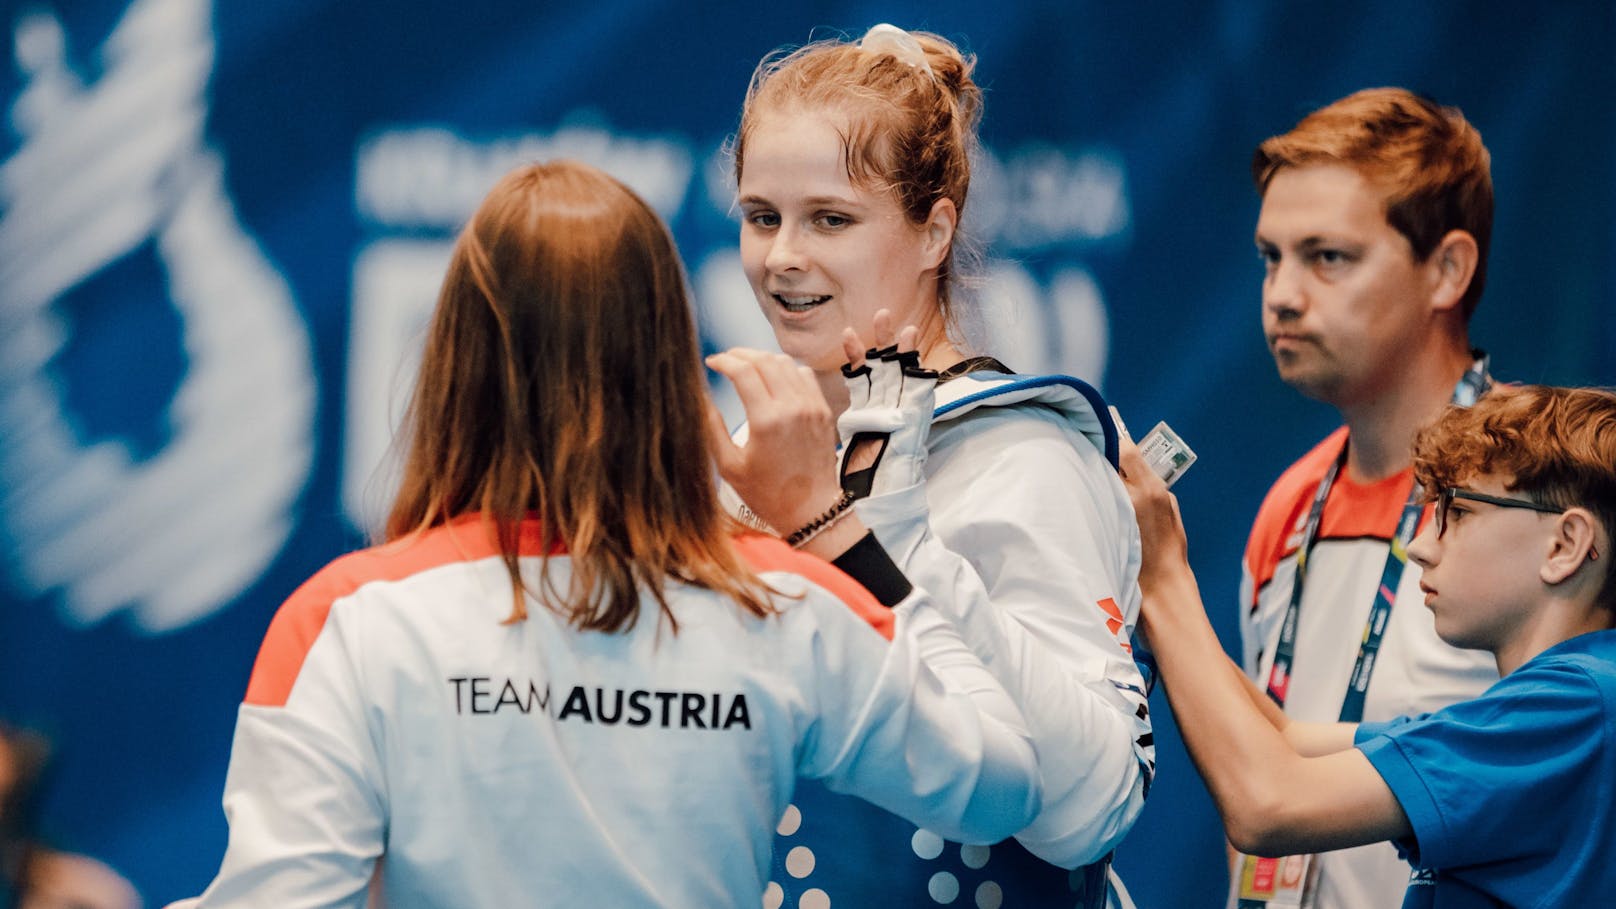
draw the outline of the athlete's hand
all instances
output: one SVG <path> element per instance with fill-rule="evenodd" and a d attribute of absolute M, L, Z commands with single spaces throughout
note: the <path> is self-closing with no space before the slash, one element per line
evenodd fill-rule
<path fill-rule="evenodd" d="M 717 409 L 709 404 L 708 427 L 718 472 L 755 514 L 780 534 L 789 534 L 825 512 L 841 497 L 836 465 L 837 438 L 835 420 L 811 370 L 785 355 L 744 348 L 736 348 L 706 357 L 706 365 L 733 382 L 748 420 L 747 442 L 738 446 L 729 434 Z"/>
<path fill-rule="evenodd" d="M 849 369 L 856 369 L 863 365 L 868 350 L 884 348 L 895 345 L 899 353 L 918 350 L 918 327 L 913 325 L 904 326 L 901 330 L 895 328 L 895 320 L 890 310 L 882 308 L 875 313 L 873 320 L 873 343 L 867 344 L 852 327 L 845 328 L 842 337 L 842 343 Z"/>
<path fill-rule="evenodd" d="M 863 366 L 869 351 L 895 346 L 898 354 L 916 351 L 918 346 L 918 328 L 912 324 L 899 330 L 894 329 L 895 321 L 891 311 L 883 308 L 876 312 L 873 319 L 874 343 L 867 344 L 851 326 L 844 329 L 842 341 L 848 371 L 856 370 Z M 844 473 L 856 473 L 873 467 L 881 450 L 881 444 L 873 439 L 850 447 L 845 457 Z M 861 406 L 868 398 L 868 392 L 865 388 L 862 393 L 849 383 L 850 406 Z"/>

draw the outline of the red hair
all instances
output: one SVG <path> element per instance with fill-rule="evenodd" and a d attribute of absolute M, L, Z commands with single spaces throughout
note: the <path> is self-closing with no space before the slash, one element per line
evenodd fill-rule
<path fill-rule="evenodd" d="M 1334 162 L 1350 166 L 1387 193 L 1384 204 L 1388 224 L 1409 240 L 1416 260 L 1425 261 L 1449 231 L 1462 230 L 1473 236 L 1478 248 L 1476 270 L 1460 304 L 1467 321 L 1479 302 L 1485 283 L 1494 205 L 1489 154 L 1478 132 L 1457 110 L 1397 87 L 1361 90 L 1309 114 L 1290 131 L 1262 142 L 1253 155 L 1252 176 L 1262 194 L 1280 168 Z"/>
<path fill-rule="evenodd" d="M 847 133 L 842 136 L 848 175 L 853 184 L 892 192 L 911 224 L 924 225 L 938 199 L 950 199 L 963 222 L 983 95 L 971 77 L 975 61 L 946 39 L 927 32 L 909 32 L 921 51 L 930 73 L 887 52 L 865 50 L 858 44 L 834 40 L 817 41 L 792 51 L 781 50 L 768 55 L 754 71 L 742 109 L 741 123 L 733 146 L 736 183 L 744 172 L 746 143 L 764 113 L 830 109 L 848 116 Z M 938 273 L 939 303 L 946 321 L 950 316 L 950 287 L 961 271 L 956 253 L 972 254 L 960 231 Z"/>
<path fill-rule="evenodd" d="M 1536 502 L 1560 508 L 1585 507 L 1595 516 L 1610 538 L 1616 539 L 1616 393 L 1605 389 L 1522 385 L 1497 386 L 1470 408 L 1450 406 L 1435 422 L 1421 431 L 1414 442 L 1414 474 L 1429 497 L 1445 486 L 1459 486 L 1477 475 L 1494 474 L 1511 477 L 1508 489 L 1523 492 Z M 1599 600 L 1616 609 L 1616 573 L 1608 568 Z"/>

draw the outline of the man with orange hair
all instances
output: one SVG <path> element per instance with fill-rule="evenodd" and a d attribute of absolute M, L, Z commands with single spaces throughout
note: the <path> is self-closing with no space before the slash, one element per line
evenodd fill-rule
<path fill-rule="evenodd" d="M 1129 445 L 1121 462 L 1138 513 L 1144 549 L 1142 614 L 1183 739 L 1217 804 L 1234 845 L 1259 855 L 1303 854 L 1389 840 L 1415 867 L 1403 904 L 1405 909 L 1607 905 L 1616 888 L 1616 798 L 1616 573 L 1611 569 L 1616 516 L 1616 394 L 1603 390 L 1503 385 L 1469 409 L 1453 405 L 1415 439 L 1413 465 L 1422 503 L 1434 503 L 1434 513 L 1407 551 L 1423 572 L 1424 612 L 1447 643 L 1487 654 L 1503 678 L 1480 696 L 1423 716 L 1360 724 L 1293 722 L 1227 660 L 1201 605 L 1174 499 Z M 1268 877 L 1283 878 L 1290 862 L 1269 859 Z"/>
<path fill-rule="evenodd" d="M 1408 451 L 1415 433 L 1448 403 L 1470 404 L 1490 386 L 1485 356 L 1469 345 L 1467 324 L 1483 289 L 1493 213 L 1488 150 L 1460 112 L 1398 88 L 1359 91 L 1308 115 L 1289 132 L 1263 141 L 1254 154 L 1253 175 L 1263 201 L 1254 239 L 1266 267 L 1261 298 L 1264 333 L 1282 379 L 1305 395 L 1337 408 L 1345 424 L 1282 474 L 1260 507 L 1244 554 L 1241 617 L 1244 668 L 1286 714 L 1298 720 L 1359 722 L 1435 710 L 1480 693 L 1498 677 L 1490 657 L 1443 644 L 1419 600 L 1419 566 L 1409 566 L 1406 551 L 1421 519 Z M 1390 847 L 1378 845 L 1320 857 L 1297 857 L 1280 877 L 1302 879 L 1303 894 L 1276 894 L 1267 864 L 1243 856 L 1232 869 L 1231 908 L 1252 909 L 1293 899 L 1316 909 L 1395 905 L 1409 870 Z"/>

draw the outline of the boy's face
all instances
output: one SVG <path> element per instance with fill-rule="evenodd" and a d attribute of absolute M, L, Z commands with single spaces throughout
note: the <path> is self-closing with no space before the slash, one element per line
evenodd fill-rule
<path fill-rule="evenodd" d="M 1282 380 L 1308 396 L 1341 408 L 1373 400 L 1398 388 L 1401 362 L 1420 354 L 1421 344 L 1432 323 L 1429 301 L 1437 270 L 1415 260 L 1409 241 L 1385 220 L 1384 192 L 1349 165 L 1322 163 L 1281 168 L 1272 178 L 1264 194 L 1254 239 L 1265 268 L 1262 290 L 1262 328 Z"/>
<path fill-rule="evenodd" d="M 1458 497 L 1449 502 L 1440 536 L 1436 519 L 1429 521 L 1409 546 L 1409 557 L 1424 569 L 1419 588 L 1425 593 L 1425 605 L 1433 612 L 1436 634 L 1452 646 L 1497 652 L 1511 642 L 1536 612 L 1544 590 L 1539 570 L 1557 514 Z M 1513 478 L 1506 475 L 1486 474 L 1469 477 L 1458 490 L 1519 502 L 1529 501 L 1526 493 L 1505 488 Z"/>

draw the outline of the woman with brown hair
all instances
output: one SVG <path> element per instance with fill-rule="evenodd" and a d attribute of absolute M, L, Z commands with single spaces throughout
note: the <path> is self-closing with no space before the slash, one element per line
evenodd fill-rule
<path fill-rule="evenodd" d="M 719 506 L 704 419 L 707 401 L 684 276 L 668 230 L 646 204 L 617 181 L 583 164 L 560 162 L 519 168 L 497 184 L 458 238 L 429 333 L 410 413 L 404 478 L 381 545 L 337 559 L 294 593 L 272 621 L 241 707 L 224 801 L 231 834 L 221 870 L 199 905 L 362 906 L 373 875 L 388 906 L 754 906 L 764 889 L 771 833 L 800 774 L 966 838 L 992 840 L 1022 826 L 1039 805 L 1033 753 L 1006 694 L 890 563 L 861 559 L 869 585 L 889 592 L 885 605 L 825 562 L 761 535 L 741 535 Z M 835 557 L 847 548 L 844 531 L 817 533 L 806 549 Z"/>
<path fill-rule="evenodd" d="M 813 372 L 849 443 L 880 436 L 876 464 L 859 463 L 860 445 L 839 476 L 831 450 L 783 444 L 785 419 L 758 422 L 756 413 L 790 410 L 751 397 L 743 451 L 760 444 L 784 452 L 724 473 L 749 517 L 790 536 L 802 515 L 850 507 L 915 583 L 925 589 L 1017 700 L 1038 745 L 1046 808 L 1010 842 L 987 849 L 947 847 L 941 834 L 805 785 L 776 854 L 810 849 L 816 858 L 811 874 L 778 873 L 779 905 L 872 905 L 881 900 L 950 902 L 971 893 L 978 906 L 1103 905 L 1108 896 L 1107 856 L 1138 816 L 1154 769 L 1145 682 L 1133 659 L 1130 632 L 1138 612 L 1139 531 L 1115 468 L 1117 434 L 1104 402 L 1091 386 L 1068 376 L 1017 376 L 1000 360 L 971 349 L 962 236 L 982 94 L 972 77 L 974 61 L 943 37 L 882 24 L 855 41 L 826 40 L 766 57 L 752 76 L 734 145 L 742 266 L 783 353 Z M 740 387 L 773 387 L 790 369 L 772 355 L 738 349 L 710 361 Z M 859 366 L 870 340 L 886 355 Z M 907 360 L 890 348 L 903 325 Z M 869 393 L 902 385 L 901 401 Z M 934 392 L 916 390 L 928 374 L 936 380 Z M 986 351 L 1013 363 L 1014 351 Z"/>

